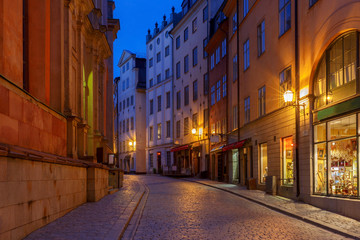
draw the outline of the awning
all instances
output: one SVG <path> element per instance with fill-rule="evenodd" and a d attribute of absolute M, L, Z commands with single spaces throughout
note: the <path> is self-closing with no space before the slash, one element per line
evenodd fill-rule
<path fill-rule="evenodd" d="M 232 149 L 236 149 L 242 147 L 245 143 L 246 140 L 243 140 L 241 141 L 229 144 L 222 148 L 222 151 L 227 151 Z"/>
<path fill-rule="evenodd" d="M 170 150 L 172 152 L 174 152 L 188 149 L 189 147 L 189 145 L 184 145 L 176 147 L 175 147 Z"/>
<path fill-rule="evenodd" d="M 221 145 L 221 146 L 216 147 L 211 150 L 210 152 L 212 152 L 221 151 L 225 145 Z"/>

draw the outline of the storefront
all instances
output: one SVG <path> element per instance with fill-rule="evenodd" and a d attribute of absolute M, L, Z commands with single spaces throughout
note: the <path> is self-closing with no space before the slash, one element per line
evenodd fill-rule
<path fill-rule="evenodd" d="M 314 79 L 314 110 L 313 119 L 314 119 L 313 130 L 313 194 L 340 197 L 359 197 L 358 187 L 359 183 L 359 177 L 358 150 L 360 133 L 359 120 L 360 99 L 359 94 L 359 75 L 357 72 L 359 65 L 359 32 L 351 31 L 340 36 L 331 43 L 324 53 L 317 67 Z"/>
<path fill-rule="evenodd" d="M 211 158 L 212 159 L 211 166 L 212 164 L 211 171 L 211 178 L 212 180 L 223 181 L 228 181 L 228 174 L 227 170 L 228 170 L 226 158 L 226 154 L 222 150 L 225 145 L 216 145 L 218 146 L 214 146 L 210 152 Z"/>
<path fill-rule="evenodd" d="M 191 159 L 191 152 L 190 154 L 191 146 L 189 145 L 182 145 L 172 148 L 171 150 L 174 154 L 174 159 L 176 168 L 175 173 L 175 174 L 190 175 L 191 175 L 192 166 Z"/>
<path fill-rule="evenodd" d="M 231 166 L 231 170 L 229 173 L 229 182 L 236 183 L 240 183 L 240 176 L 244 177 L 245 175 L 244 166 L 245 168 L 245 163 L 244 161 L 240 159 L 240 155 L 245 156 L 243 154 L 239 154 L 244 152 L 244 145 L 246 144 L 247 140 L 243 140 L 241 141 L 235 142 L 227 145 L 222 148 L 222 151 L 227 153 L 228 154 L 224 154 L 230 159 Z M 243 184 L 245 184 L 245 180 L 244 179 Z"/>

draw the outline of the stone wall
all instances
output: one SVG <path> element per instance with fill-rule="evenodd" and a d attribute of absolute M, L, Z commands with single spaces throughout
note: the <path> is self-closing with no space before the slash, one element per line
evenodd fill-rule
<path fill-rule="evenodd" d="M 107 195 L 108 177 L 108 169 L 95 164 L 88 163 L 81 161 L 58 157 L 53 159 L 48 156 L 35 156 L 32 152 L 24 154 L 17 149 L 10 148 L 6 151 L 4 146 L 0 144 L 0 239 L 21 239 L 33 231 L 62 216 L 75 208 L 88 201 L 96 201 Z M 93 188 L 93 192 L 88 190 Z"/>

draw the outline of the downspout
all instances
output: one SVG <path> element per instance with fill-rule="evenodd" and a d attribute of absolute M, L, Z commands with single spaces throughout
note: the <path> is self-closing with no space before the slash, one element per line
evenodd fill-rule
<path fill-rule="evenodd" d="M 206 177 L 209 179 L 211 179 L 210 175 L 211 155 L 210 153 L 211 149 L 211 141 L 210 139 L 211 135 L 210 122 L 211 94 L 209 91 L 210 91 L 210 76 L 209 72 L 210 66 L 209 57 L 209 53 L 207 53 L 206 62 L 207 60 L 207 83 L 208 81 L 207 91 L 208 109 L 207 113 L 208 123 L 207 130 L 208 128 L 208 147 L 209 151 L 208 156 L 208 162 L 205 156 L 205 172 L 206 170 L 208 176 Z M 207 29 L 207 45 L 210 39 L 209 38 L 210 16 L 211 16 L 210 13 L 209 1 L 207 1 L 208 10 Z"/>
<path fill-rule="evenodd" d="M 296 102 L 297 106 L 299 106 L 299 51 L 298 20 L 298 0 L 295 0 L 295 90 Z M 299 176 L 300 178 L 299 168 L 300 164 L 299 163 L 299 144 L 300 122 L 300 107 L 295 107 L 295 114 L 296 114 L 295 118 L 296 130 L 296 142 L 295 146 L 296 154 L 296 197 L 298 198 L 300 194 L 300 181 Z"/>
<path fill-rule="evenodd" d="M 236 7 L 236 11 L 237 17 L 236 21 L 237 27 L 236 32 L 237 30 L 237 36 L 236 40 L 237 44 L 237 94 L 238 114 L 238 143 L 240 140 L 240 78 L 239 55 L 239 0 L 237 0 Z M 240 148 L 238 148 L 238 155 L 239 173 L 239 185 L 241 182 L 241 174 L 240 155 Z"/>
<path fill-rule="evenodd" d="M 172 143 L 174 146 L 175 142 L 175 131 L 173 130 L 176 130 L 176 123 L 174 123 L 174 85 L 174 72 L 173 60 L 174 56 L 173 43 L 173 39 L 174 41 L 173 35 L 169 33 L 170 38 L 172 39 L 171 42 L 171 52 L 172 50 L 171 61 L 172 74 L 171 85 L 171 97 L 172 95 L 171 108 L 172 113 L 171 116 L 172 124 L 171 124 L 173 128 L 172 135 Z M 176 164 L 175 153 L 174 151 L 173 154 L 173 164 L 175 164 L 177 166 Z M 172 28 L 170 31 L 174 28 L 175 24 L 173 18 Z M 172 169 L 171 170 L 172 172 Z"/>

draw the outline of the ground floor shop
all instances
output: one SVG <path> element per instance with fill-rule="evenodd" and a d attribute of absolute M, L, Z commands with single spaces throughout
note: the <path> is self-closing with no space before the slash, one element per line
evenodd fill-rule
<path fill-rule="evenodd" d="M 172 169 L 174 165 L 173 155 L 171 151 L 172 146 L 173 145 L 169 144 L 168 145 L 151 147 L 147 151 L 147 161 L 146 159 L 147 167 L 147 173 L 161 173 L 159 174 L 166 173 L 173 170 Z"/>

